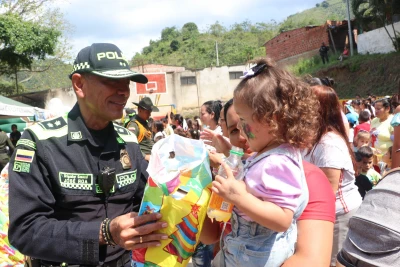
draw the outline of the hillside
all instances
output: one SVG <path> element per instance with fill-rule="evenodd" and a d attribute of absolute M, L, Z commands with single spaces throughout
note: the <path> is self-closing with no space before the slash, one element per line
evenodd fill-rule
<path fill-rule="evenodd" d="M 297 28 L 308 25 L 319 25 L 323 24 L 328 20 L 343 20 L 347 19 L 347 11 L 346 0 L 329 0 L 325 1 L 322 1 L 312 8 L 306 10 L 302 12 L 291 15 L 284 21 L 280 25 L 279 30 L 282 31 L 289 30 Z M 353 13 L 351 11 L 351 17 L 354 17 Z"/>
<path fill-rule="evenodd" d="M 327 68 L 323 68 L 315 72 L 315 76 L 320 77 L 324 77 L 328 76 L 335 79 L 335 88 L 340 98 L 354 98 L 357 93 L 363 97 L 370 93 L 380 96 L 399 94 L 400 72 L 400 52 L 394 52 L 389 54 L 365 55 L 358 55 L 351 59 L 343 62 L 334 64 Z"/>
<path fill-rule="evenodd" d="M 131 63 L 135 66 L 152 63 L 181 66 L 194 69 L 203 68 L 217 65 L 217 60 L 216 43 L 218 43 L 219 66 L 228 65 L 243 64 L 256 57 L 265 56 L 265 51 L 263 44 L 275 36 L 280 32 L 305 26 L 306 25 L 322 25 L 328 20 L 342 20 L 346 18 L 346 7 L 345 0 L 328 0 L 320 3 L 318 7 L 314 7 L 290 16 L 280 24 L 273 23 L 244 21 L 240 23 L 236 23 L 228 27 L 224 27 L 218 21 L 200 32 L 196 24 L 192 22 L 188 22 L 180 29 L 174 26 L 164 28 L 161 33 L 160 39 L 156 40 L 150 40 L 149 45 L 143 48 L 141 52 L 136 54 L 132 59 Z"/>

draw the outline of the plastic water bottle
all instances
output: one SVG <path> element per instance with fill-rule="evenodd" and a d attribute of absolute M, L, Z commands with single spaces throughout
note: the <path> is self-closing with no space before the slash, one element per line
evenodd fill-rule
<path fill-rule="evenodd" d="M 211 196 L 207 210 L 207 214 L 210 219 L 214 219 L 218 221 L 222 221 L 227 222 L 231 217 L 232 211 L 234 206 L 232 203 L 225 201 L 222 197 L 217 194 L 213 192 Z M 230 152 L 230 156 L 224 161 L 231 169 L 234 176 L 236 180 L 242 180 L 244 172 L 243 164 L 241 159 L 244 153 L 242 149 L 233 146 Z M 218 175 L 226 178 L 226 174 L 225 170 L 222 166 L 219 168 Z"/>

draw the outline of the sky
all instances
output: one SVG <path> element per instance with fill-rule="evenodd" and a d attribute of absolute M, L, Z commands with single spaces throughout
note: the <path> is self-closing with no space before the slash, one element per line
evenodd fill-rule
<path fill-rule="evenodd" d="M 71 25 L 73 30 L 68 35 L 68 39 L 72 47 L 71 53 L 74 58 L 81 48 L 85 47 L 97 42 L 108 42 L 116 44 L 122 51 L 127 59 L 131 59 L 137 52 L 141 52 L 144 47 L 149 45 L 150 40 L 160 39 L 162 28 L 176 26 L 179 30 L 186 22 L 195 22 L 201 32 L 217 21 L 227 28 L 233 24 L 249 20 L 253 23 L 259 22 L 282 21 L 288 16 L 312 7 L 323 0 L 198 0 L 90 0 L 63 0 L 58 2 L 57 6 Z"/>

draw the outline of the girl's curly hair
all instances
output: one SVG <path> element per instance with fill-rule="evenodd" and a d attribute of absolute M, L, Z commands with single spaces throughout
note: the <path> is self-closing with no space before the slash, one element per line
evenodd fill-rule
<path fill-rule="evenodd" d="M 266 64 L 261 72 L 243 79 L 234 90 L 234 101 L 242 101 L 253 110 L 253 119 L 260 122 L 268 124 L 271 129 L 270 133 L 275 136 L 279 143 L 288 143 L 298 148 L 311 148 L 315 143 L 319 129 L 319 102 L 312 92 L 309 85 L 294 76 L 287 71 L 275 66 L 273 60 L 266 58 L 256 60 L 252 62 L 258 65 Z"/>

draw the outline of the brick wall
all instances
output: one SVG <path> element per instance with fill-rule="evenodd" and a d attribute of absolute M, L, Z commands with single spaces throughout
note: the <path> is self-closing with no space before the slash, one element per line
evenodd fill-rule
<path fill-rule="evenodd" d="M 313 26 L 296 29 L 284 32 L 272 39 L 265 44 L 266 54 L 273 59 L 277 61 L 287 58 L 294 57 L 294 56 L 318 49 L 321 45 L 322 41 L 329 45 L 329 34 L 326 25 L 321 26 Z"/>

